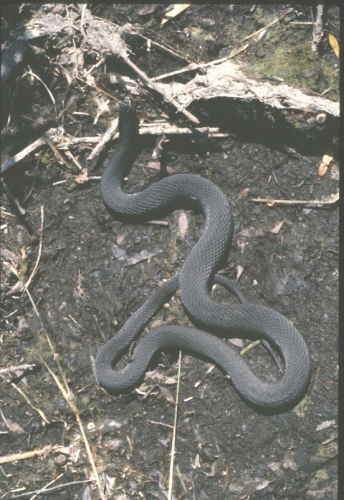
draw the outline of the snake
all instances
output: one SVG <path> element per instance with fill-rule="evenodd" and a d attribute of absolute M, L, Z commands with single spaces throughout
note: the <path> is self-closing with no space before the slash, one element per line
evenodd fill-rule
<path fill-rule="evenodd" d="M 310 382 L 310 358 L 307 346 L 302 336 L 291 322 L 279 312 L 265 306 L 246 302 L 236 283 L 225 276 L 218 273 L 227 261 L 234 232 L 234 221 L 231 206 L 223 191 L 209 180 L 197 175 L 185 173 L 165 176 L 139 192 L 127 193 L 124 189 L 124 179 L 136 159 L 139 130 L 135 104 L 130 96 L 126 96 L 120 106 L 118 124 L 119 138 L 118 145 L 113 155 L 107 162 L 101 178 L 101 194 L 106 207 L 117 219 L 135 223 L 163 217 L 177 208 L 198 206 L 205 218 L 204 229 L 201 236 L 185 260 L 180 272 L 162 284 L 136 312 L 132 314 L 122 328 L 98 350 L 95 366 L 96 377 L 101 386 L 111 393 L 121 393 L 133 390 L 143 377 L 154 354 L 166 348 L 176 348 L 213 362 L 228 375 L 235 390 L 248 405 L 261 412 L 276 413 L 295 406 L 302 398 Z M 273 383 L 255 375 L 238 351 L 225 340 L 232 337 L 265 341 L 270 344 L 283 360 L 283 374 Z M 151 318 L 159 309 L 178 289 L 185 312 L 194 326 L 164 325 L 154 329 L 144 336 L 135 348 L 132 358 L 122 370 L 116 370 L 115 365 L 138 337 Z M 215 300 L 210 293 L 214 282 L 224 287 L 239 299 L 239 303 L 225 303 Z"/>

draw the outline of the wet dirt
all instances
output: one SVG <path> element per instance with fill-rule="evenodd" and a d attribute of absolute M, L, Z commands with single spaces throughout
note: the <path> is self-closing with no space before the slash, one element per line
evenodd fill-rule
<path fill-rule="evenodd" d="M 98 350 L 162 282 L 178 272 L 203 231 L 203 214 L 177 210 L 161 223 L 134 225 L 115 220 L 104 208 L 97 179 L 77 186 L 71 176 L 79 172 L 58 163 L 50 148 L 44 148 L 7 172 L 5 181 L 25 209 L 25 221 L 34 229 L 32 238 L 5 197 L 2 202 L 2 259 L 13 266 L 2 268 L 1 368 L 36 363 L 37 370 L 25 373 L 25 369 L 2 373 L 0 437 L 2 456 L 36 450 L 53 444 L 68 447 L 70 454 L 50 453 L 1 465 L 0 491 L 9 499 L 39 489 L 56 478 L 56 484 L 74 483 L 67 488 L 51 492 L 52 498 L 99 498 L 94 483 L 75 483 L 92 479 L 92 471 L 75 417 L 46 366 L 62 380 L 64 376 L 73 395 L 102 482 L 107 486 L 107 499 L 167 498 L 178 369 L 178 352 L 164 352 L 155 357 L 142 385 L 127 395 L 110 396 L 98 386 L 91 369 Z M 172 138 L 166 148 L 166 163 L 173 173 L 191 173 L 205 177 L 221 188 L 231 202 L 236 228 L 225 274 L 237 280 L 248 301 L 273 308 L 291 320 L 308 344 L 313 374 L 307 393 L 296 409 L 269 417 L 255 412 L 241 400 L 221 370 L 184 352 L 181 359 L 173 495 L 177 499 L 287 500 L 309 498 L 331 500 L 337 498 L 338 253 L 338 206 L 268 205 L 249 201 L 254 198 L 320 200 L 338 191 L 339 168 L 336 156 L 322 178 L 317 168 L 331 145 L 325 141 L 305 155 L 294 149 L 258 140 L 250 130 L 250 142 L 231 134 L 225 138 L 200 140 Z M 141 5 L 92 6 L 92 13 L 115 22 L 152 23 L 143 33 L 173 47 L 192 60 L 207 61 L 221 56 L 235 42 L 283 14 L 282 6 L 272 8 L 270 14 L 263 5 L 251 12 L 249 6 L 192 6 L 163 30 L 153 23 L 153 14 L 139 15 Z M 74 102 L 63 121 L 69 135 L 92 136 L 104 133 L 118 104 L 93 125 L 94 101 L 87 89 L 79 100 Z M 290 34 L 286 25 L 251 45 L 246 55 L 239 56 L 245 64 L 267 57 L 275 44 L 289 43 L 298 49 L 311 40 L 312 28 L 306 25 Z M 141 138 L 140 152 L 126 183 L 128 192 L 134 192 L 159 179 L 159 172 L 151 168 L 154 139 Z M 3 138 L 7 158 L 39 136 L 36 125 L 14 112 L 12 131 Z M 163 53 L 154 52 L 149 59 L 143 46 L 135 46 L 134 61 L 152 76 L 179 67 Z M 258 345 L 244 356 L 254 372 L 269 381 L 278 379 L 278 371 L 268 354 Z M 37 118 L 37 102 L 47 116 L 51 102 L 37 85 L 26 83 L 16 99 L 27 104 L 25 115 Z M 189 324 L 177 294 L 154 318 L 145 331 L 164 323 Z M 323 46 L 319 56 L 327 70 L 312 82 L 314 92 L 322 92 L 329 66 L 335 74 L 339 62 L 329 47 Z M 39 256 L 38 268 L 29 290 L 39 318 L 27 292 L 7 294 L 20 278 L 29 277 Z M 139 117 L 162 114 L 147 94 L 136 99 Z M 50 75 L 50 84 L 60 104 L 69 91 L 65 82 Z M 327 25 L 338 36 L 339 9 L 333 8 L 327 12 Z M 72 153 L 83 166 L 93 145 L 77 146 Z M 309 7 L 297 8 L 297 21 L 311 22 Z M 234 303 L 234 298 L 217 287 L 214 292 L 215 299 Z M 89 175 L 101 175 L 104 155 Z M 73 118 L 73 111 L 90 113 L 90 120 Z M 124 90 L 105 87 L 121 101 Z M 336 99 L 335 87 L 327 97 Z M 43 214 L 45 227 L 39 233 Z M 124 366 L 131 354 L 118 364 Z M 116 147 L 114 142 L 105 157 Z M 152 257 L 143 259 L 145 251 Z"/>

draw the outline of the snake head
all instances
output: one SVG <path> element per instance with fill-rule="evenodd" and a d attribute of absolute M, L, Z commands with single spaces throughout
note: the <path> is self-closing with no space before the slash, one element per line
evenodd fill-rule
<path fill-rule="evenodd" d="M 118 127 L 120 135 L 131 137 L 138 134 L 138 121 L 135 104 L 130 96 L 126 96 L 121 104 L 119 112 L 119 122 Z"/>

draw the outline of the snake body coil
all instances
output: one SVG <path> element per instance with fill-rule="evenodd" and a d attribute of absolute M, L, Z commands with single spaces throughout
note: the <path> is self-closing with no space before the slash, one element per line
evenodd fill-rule
<path fill-rule="evenodd" d="M 234 225 L 230 206 L 225 195 L 211 182 L 198 176 L 187 174 L 178 174 L 162 179 L 141 192 L 128 194 L 123 191 L 123 180 L 135 158 L 135 146 L 138 136 L 136 112 L 128 96 L 121 105 L 119 119 L 120 144 L 106 167 L 101 180 L 101 193 L 106 206 L 112 211 L 128 220 L 137 221 L 138 217 L 149 220 L 175 208 L 197 202 L 205 217 L 205 229 L 200 239 L 187 258 L 180 273 L 159 288 L 138 311 L 132 315 L 122 329 L 100 349 L 96 362 L 96 375 L 100 384 L 110 391 L 119 392 L 133 388 L 142 377 L 153 354 L 167 346 L 188 350 L 203 357 L 209 358 L 228 373 L 236 390 L 248 404 L 258 409 L 274 412 L 279 411 L 296 403 L 304 393 L 308 385 L 310 376 L 310 361 L 307 346 L 296 328 L 281 314 L 269 308 L 244 302 L 237 288 L 226 278 L 215 274 L 228 256 Z M 282 378 L 273 384 L 264 382 L 255 376 L 238 353 L 217 336 L 206 333 L 204 329 L 222 337 L 238 337 L 267 340 L 281 355 L 285 364 Z M 127 349 L 159 307 L 180 287 L 181 300 L 187 314 L 193 323 L 202 330 L 176 326 L 166 326 L 153 330 L 140 343 L 134 353 L 134 359 L 123 371 L 115 371 L 112 366 L 119 358 L 123 350 Z M 212 299 L 209 292 L 214 282 L 220 283 L 236 295 L 242 303 L 234 306 L 221 304 Z"/>

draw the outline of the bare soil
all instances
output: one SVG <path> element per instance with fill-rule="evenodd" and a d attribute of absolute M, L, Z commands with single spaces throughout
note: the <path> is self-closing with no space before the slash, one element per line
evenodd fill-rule
<path fill-rule="evenodd" d="M 83 424 L 102 483 L 106 486 L 106 499 L 167 499 L 178 368 L 178 352 L 165 352 L 156 357 L 142 385 L 127 395 L 110 396 L 96 383 L 91 365 L 101 345 L 117 331 L 162 281 L 177 273 L 203 231 L 203 215 L 187 211 L 175 212 L 165 219 L 167 224 L 130 225 L 114 219 L 104 208 L 97 180 L 78 185 L 72 180 L 78 169 L 66 158 L 69 168 L 59 163 L 49 147 L 44 147 L 8 171 L 4 180 L 27 213 L 23 220 L 3 196 L 1 221 L 3 258 L 2 280 L 1 369 L 35 363 L 38 370 L 2 372 L 0 435 L 1 456 L 24 453 L 51 445 L 67 447 L 70 454 L 48 452 L 22 460 L 10 460 L 0 467 L 0 498 L 25 498 L 55 479 L 51 487 L 67 483 L 75 483 L 49 493 L 51 498 L 92 499 L 100 498 L 94 482 L 82 483 L 94 477 L 76 419 L 47 367 L 61 380 L 64 375 Z M 291 320 L 306 340 L 311 355 L 312 377 L 309 389 L 301 403 L 290 412 L 266 417 L 248 408 L 219 369 L 186 353 L 182 354 L 173 493 L 175 499 L 276 500 L 337 499 L 338 251 L 338 205 L 267 205 L 248 201 L 252 198 L 320 200 L 338 191 L 339 169 L 335 146 L 327 138 L 301 152 L 282 139 L 278 145 L 251 128 L 246 137 L 244 132 L 217 139 L 171 138 L 166 150 L 167 164 L 174 173 L 191 173 L 205 177 L 221 188 L 231 202 L 236 228 L 225 274 L 236 279 L 241 265 L 239 284 L 248 301 L 275 309 Z M 163 28 L 154 21 L 154 14 L 139 15 L 142 5 L 91 5 L 92 13 L 115 23 L 136 23 L 144 34 L 198 62 L 218 58 L 242 39 L 283 14 L 284 6 L 259 6 L 252 12 L 250 6 L 194 5 Z M 311 45 L 312 25 L 280 24 L 238 56 L 247 67 L 270 60 L 285 47 L 284 64 L 268 70 L 282 73 L 289 85 L 311 88 L 321 94 L 328 86 L 327 73 L 338 82 L 338 60 L 327 42 L 320 46 L 321 69 L 318 65 L 307 81 L 308 72 L 301 74 L 302 82 L 288 72 L 288 53 Z M 66 131 L 73 136 L 93 136 L 105 132 L 125 93 L 121 87 L 109 85 L 102 66 L 95 73 L 98 85 L 118 99 L 94 125 L 95 90 L 69 83 L 47 66 L 40 70 L 60 109 L 73 95 L 77 98 L 63 118 Z M 50 98 L 37 81 L 26 80 L 17 92 L 13 105 L 11 130 L 3 134 L 4 161 L 41 136 L 48 123 L 38 124 L 39 119 L 49 120 L 53 110 Z M 141 139 L 139 155 L 127 181 L 128 191 L 134 192 L 159 179 L 159 172 L 149 167 L 155 138 Z M 178 68 L 178 61 L 155 49 L 149 55 L 144 44 L 131 46 L 133 61 L 152 77 Z M 254 371 L 271 382 L 278 377 L 277 368 L 259 345 L 244 356 Z M 177 294 L 145 330 L 166 322 L 189 324 Z M 136 99 L 139 117 L 149 119 L 163 114 L 147 90 Z M 3 22 L 12 29 L 35 13 L 38 7 L 26 5 L 22 12 L 8 10 Z M 29 277 L 40 254 L 39 265 L 28 292 L 8 293 L 17 281 Z M 339 38 L 339 9 L 326 7 L 327 29 Z M 94 145 L 81 145 L 71 151 L 83 167 Z M 295 7 L 295 21 L 312 22 L 310 7 Z M 101 175 L 105 158 L 116 147 L 114 142 L 88 174 Z M 335 156 L 324 176 L 320 177 L 317 170 L 324 154 Z M 136 76 L 116 60 L 110 62 L 115 71 Z M 218 288 L 213 295 L 219 300 L 235 300 Z M 338 84 L 331 82 L 330 99 L 338 100 Z M 129 257 L 141 258 L 145 250 L 154 256 L 133 264 Z M 53 59 L 58 51 L 50 49 L 49 58 Z M 72 112 L 90 113 L 85 118 Z M 45 226 L 40 234 L 42 212 Z M 213 120 L 219 103 L 214 103 Z M 18 276 L 5 263 L 10 263 Z"/>

